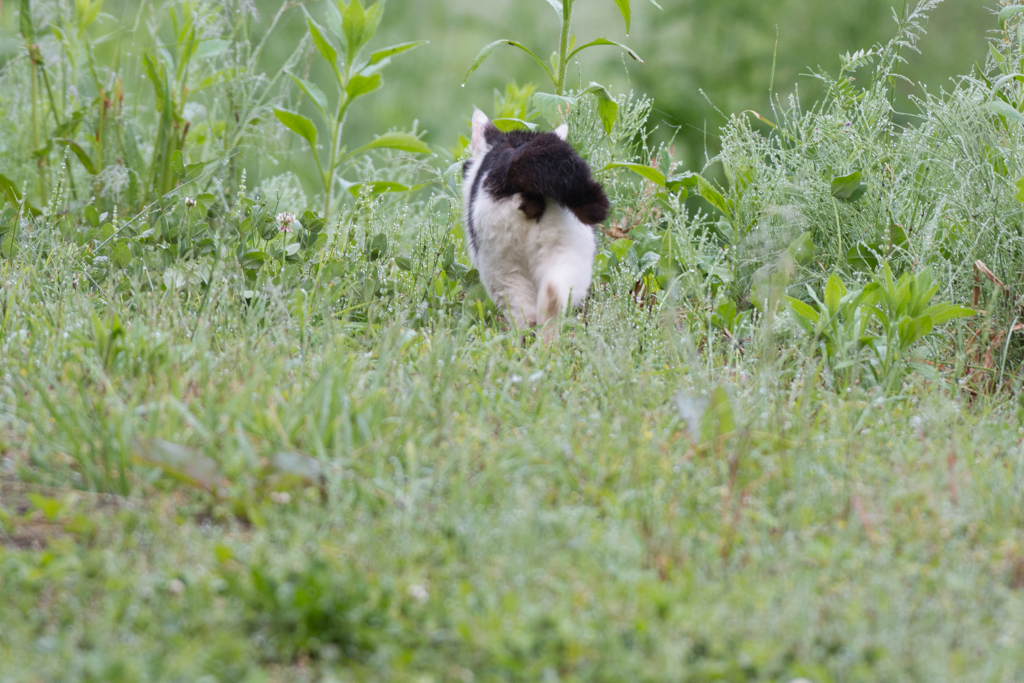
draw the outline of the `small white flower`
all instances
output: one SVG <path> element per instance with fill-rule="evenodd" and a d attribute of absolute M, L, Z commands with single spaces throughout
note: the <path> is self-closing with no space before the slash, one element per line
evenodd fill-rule
<path fill-rule="evenodd" d="M 291 502 L 291 495 L 287 492 L 272 492 L 270 495 L 271 500 L 275 503 L 282 505 L 286 505 Z"/>
<path fill-rule="evenodd" d="M 182 595 L 185 590 L 185 584 L 181 580 L 177 579 L 173 579 L 168 582 L 167 587 L 170 592 L 175 595 Z"/>
<path fill-rule="evenodd" d="M 185 202 L 186 207 L 190 209 L 195 207 L 197 205 L 197 201 L 193 198 L 185 198 Z"/>

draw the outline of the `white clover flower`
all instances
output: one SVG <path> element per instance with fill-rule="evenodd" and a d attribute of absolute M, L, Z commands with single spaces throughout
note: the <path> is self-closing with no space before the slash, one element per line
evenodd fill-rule
<path fill-rule="evenodd" d="M 291 226 L 296 222 L 296 217 L 290 213 L 282 213 L 277 215 L 276 219 L 280 227 L 279 228 L 280 232 L 291 233 L 293 230 Z"/>

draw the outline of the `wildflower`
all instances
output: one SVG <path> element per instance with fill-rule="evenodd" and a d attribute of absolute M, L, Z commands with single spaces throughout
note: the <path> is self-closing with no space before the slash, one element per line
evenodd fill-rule
<path fill-rule="evenodd" d="M 186 207 L 190 209 L 195 207 L 197 205 L 197 201 L 193 198 L 185 198 L 185 202 Z"/>
<path fill-rule="evenodd" d="M 292 225 L 296 222 L 296 218 L 293 214 L 287 213 L 282 213 L 277 216 L 277 221 L 280 227 L 279 228 L 280 232 L 287 233 L 293 232 Z"/>

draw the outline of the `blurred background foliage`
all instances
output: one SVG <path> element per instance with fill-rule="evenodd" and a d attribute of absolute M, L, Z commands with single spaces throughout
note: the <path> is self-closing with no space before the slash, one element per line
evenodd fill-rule
<path fill-rule="evenodd" d="M 577 31 L 582 38 L 601 36 L 630 44 L 646 61 L 641 66 L 612 49 L 591 51 L 582 57 L 583 85 L 597 80 L 621 92 L 631 86 L 651 96 L 656 104 L 652 124 L 660 124 L 663 140 L 678 126 L 676 155 L 691 167 L 702 167 L 706 151 L 717 152 L 717 130 L 725 121 L 715 108 L 730 115 L 747 109 L 766 110 L 775 60 L 775 92 L 784 97 L 796 91 L 807 105 L 819 96 L 818 83 L 801 75 L 818 66 L 834 74 L 838 69 L 838 54 L 886 41 L 893 34 L 892 0 L 714 0 L 662 0 L 663 11 L 646 2 L 635 3 L 633 27 L 628 38 L 613 3 L 589 0 L 577 7 Z M 490 111 L 496 89 L 503 89 L 509 77 L 524 83 L 536 80 L 535 65 L 522 52 L 500 49 L 461 89 L 461 80 L 480 47 L 499 38 L 526 38 L 528 46 L 539 50 L 557 41 L 557 23 L 545 0 L 387 0 L 388 9 L 375 46 L 422 39 L 431 41 L 411 58 L 395 61 L 385 78 L 393 84 L 374 94 L 369 102 L 353 111 L 347 127 L 350 139 L 360 141 L 393 127 L 408 129 L 418 120 L 428 143 L 450 148 L 465 128 L 474 105 Z M 967 73 L 985 54 L 984 35 L 993 25 L 990 7 L 978 0 L 947 0 L 933 16 L 921 48 L 926 57 L 910 55 L 905 75 L 937 92 L 955 75 Z M 272 72 L 290 55 L 306 31 L 301 12 L 292 12 L 264 54 L 265 67 Z M 17 37 L 15 2 L 0 0 L 0 64 L 23 48 Z M 131 0 L 109 0 L 104 9 L 113 17 L 129 17 L 141 3 Z M 264 27 L 281 4 L 275 0 L 251 0 Z M 321 14 L 323 2 L 303 2 L 314 16 Z M 914 89 L 904 85 L 903 95 Z"/>

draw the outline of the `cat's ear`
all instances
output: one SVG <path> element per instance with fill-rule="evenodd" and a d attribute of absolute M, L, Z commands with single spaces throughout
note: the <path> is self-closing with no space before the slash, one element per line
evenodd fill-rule
<path fill-rule="evenodd" d="M 486 137 L 487 130 L 491 126 L 491 122 L 484 112 L 478 109 L 474 113 L 472 121 L 472 136 L 470 148 L 472 156 L 476 157 L 486 153 L 488 147 Z"/>
<path fill-rule="evenodd" d="M 567 124 L 564 124 L 555 129 L 554 133 L 561 139 L 566 142 L 569 130 Z"/>

